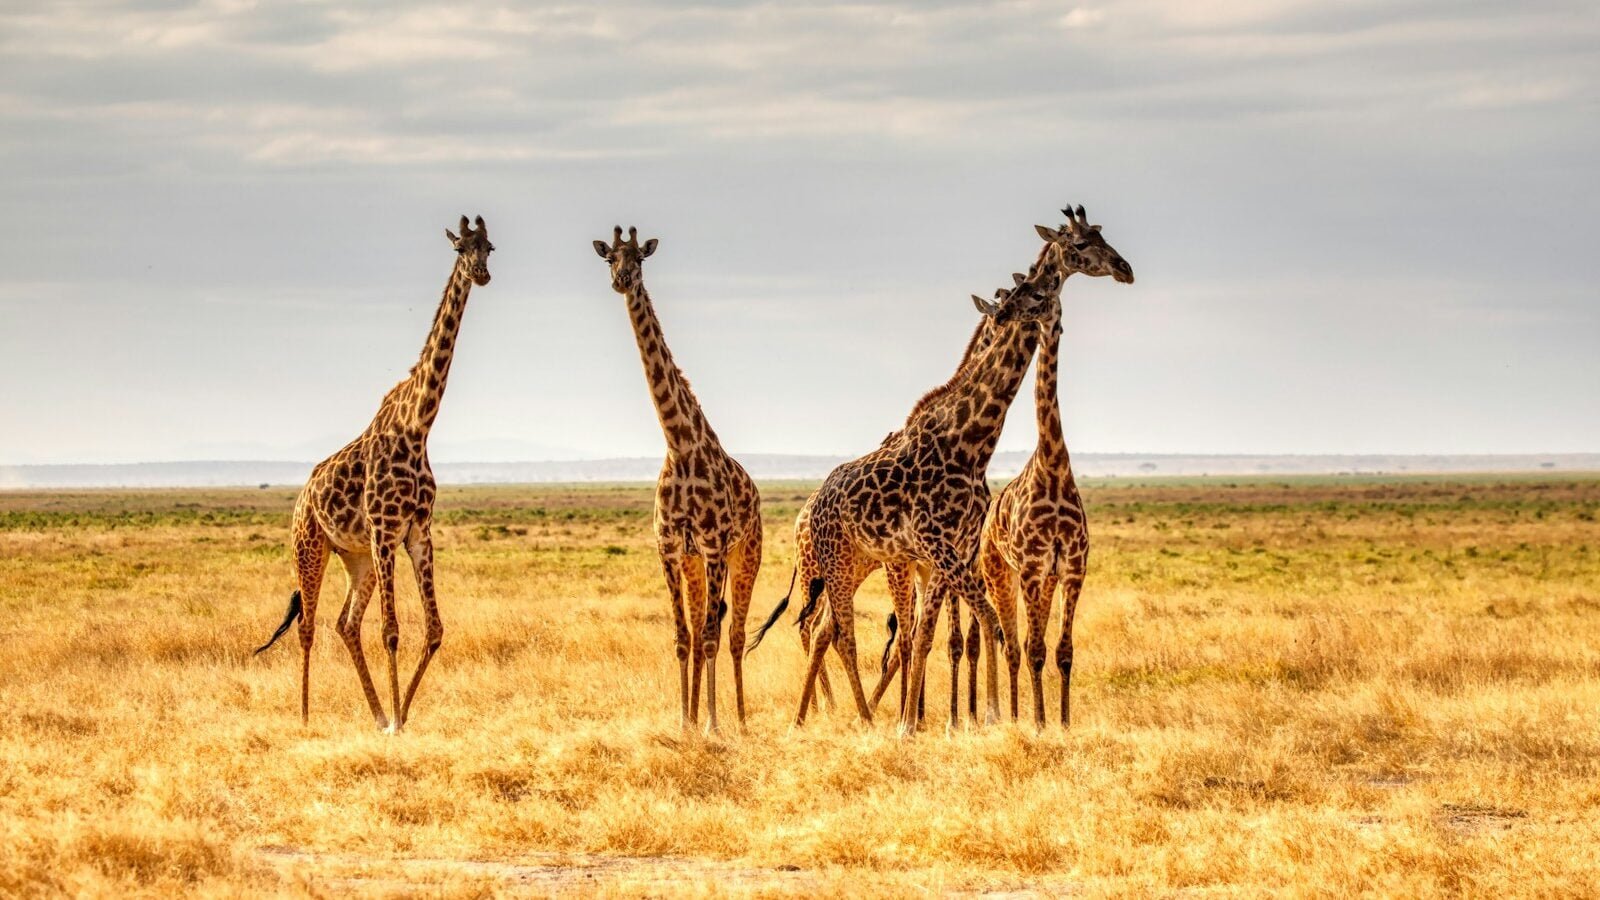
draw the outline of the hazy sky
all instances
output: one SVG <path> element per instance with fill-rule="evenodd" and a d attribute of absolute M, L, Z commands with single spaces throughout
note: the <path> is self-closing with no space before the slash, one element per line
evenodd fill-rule
<path fill-rule="evenodd" d="M 948 376 L 976 319 L 967 294 L 988 294 L 1036 255 L 1035 222 L 1056 223 L 1060 205 L 1081 202 L 1136 269 L 1138 282 L 1068 281 L 1062 399 L 1069 440 L 1079 452 L 1474 452 L 1600 451 L 1600 4 L 1576 2 L 1283 2 L 1279 0 L 860 4 L 391 4 L 0 2 L 0 463 L 215 458 L 319 459 L 364 428 L 382 394 L 415 360 L 453 259 L 441 231 L 463 213 L 486 217 L 496 247 L 492 284 L 474 293 L 433 446 L 436 460 L 658 454 L 662 446 L 625 313 L 589 243 L 620 222 L 662 240 L 644 271 L 669 341 L 728 447 L 749 452 L 854 453 L 873 448 L 923 391 Z M 1025 384 L 1001 447 L 1032 445 L 1031 387 Z"/>

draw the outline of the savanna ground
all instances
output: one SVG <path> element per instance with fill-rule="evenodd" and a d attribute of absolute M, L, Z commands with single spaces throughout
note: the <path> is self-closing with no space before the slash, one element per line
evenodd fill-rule
<path fill-rule="evenodd" d="M 0 894 L 407 894 L 823 894 L 1038 891 L 1052 894 L 1599 895 L 1600 871 L 1600 478 L 1460 478 L 1094 482 L 1086 490 L 1094 532 L 1092 571 L 1078 617 L 1073 729 L 1003 726 L 945 734 L 947 677 L 942 635 L 930 667 L 928 732 L 902 743 L 885 716 L 868 728 L 842 707 L 790 732 L 803 660 L 787 620 L 749 660 L 749 734 L 731 727 L 729 666 L 721 665 L 725 738 L 681 736 L 668 612 L 650 537 L 648 487 L 450 488 L 441 495 L 436 533 L 446 637 L 404 735 L 375 733 L 333 622 L 344 594 L 342 570 L 330 566 L 313 665 L 312 723 L 299 724 L 295 634 L 258 659 L 248 652 L 276 626 L 292 584 L 286 541 L 293 490 L 0 494 Z M 752 618 L 767 611 L 789 582 L 793 517 L 807 486 L 766 484 L 767 556 Z M 880 575 L 866 586 L 858 635 L 875 658 L 888 605 Z M 410 577 L 401 578 L 402 665 L 409 674 L 421 627 Z M 369 659 L 379 660 L 375 604 L 368 617 Z"/>

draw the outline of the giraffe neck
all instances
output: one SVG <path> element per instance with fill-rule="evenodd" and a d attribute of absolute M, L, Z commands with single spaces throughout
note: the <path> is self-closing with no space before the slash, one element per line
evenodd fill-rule
<path fill-rule="evenodd" d="M 465 256 L 458 256 L 437 311 L 419 361 L 412 371 L 407 389 L 404 393 L 401 415 L 425 432 L 430 430 L 438 412 L 455 349 L 456 340 L 464 311 L 473 284 Z"/>
<path fill-rule="evenodd" d="M 1059 358 L 1061 337 L 1063 332 L 1059 315 L 1048 322 L 1040 341 L 1036 374 L 1035 397 L 1038 439 L 1035 455 L 1044 459 L 1066 463 L 1068 454 L 1060 417 L 1059 398 Z"/>
<path fill-rule="evenodd" d="M 675 363 L 664 339 L 660 325 L 647 291 L 640 281 L 626 293 L 627 306 L 651 394 L 668 447 L 669 455 L 678 455 L 709 440 L 714 443 L 716 439 L 685 377 Z"/>
<path fill-rule="evenodd" d="M 992 344 L 971 363 L 967 380 L 953 392 L 954 404 L 946 407 L 950 415 L 942 417 L 944 427 L 955 434 L 954 445 L 961 451 L 961 460 L 974 472 L 985 472 L 994 453 L 1008 410 L 1018 391 L 1024 374 L 1038 345 L 1039 330 L 1029 323 L 1001 327 Z"/>
<path fill-rule="evenodd" d="M 1020 383 L 1039 343 L 1041 328 L 1032 322 L 1006 325 L 990 324 L 989 340 L 963 367 L 934 406 L 936 410 L 931 417 L 941 427 L 954 433 L 956 451 L 961 462 L 969 465 L 971 471 L 983 473 L 991 460 L 1008 410 L 1020 388 Z M 1017 289 L 1052 294 L 1052 302 L 1059 303 L 1060 286 L 1067 273 L 1061 254 L 1046 245 L 1029 275 Z"/>
<path fill-rule="evenodd" d="M 948 380 L 924 394 L 913 407 L 907 417 L 905 424 L 909 425 L 916 421 L 923 411 L 936 403 L 954 389 L 962 380 L 973 360 L 992 337 L 994 326 L 992 319 L 983 317 L 971 336 L 957 367 Z"/>

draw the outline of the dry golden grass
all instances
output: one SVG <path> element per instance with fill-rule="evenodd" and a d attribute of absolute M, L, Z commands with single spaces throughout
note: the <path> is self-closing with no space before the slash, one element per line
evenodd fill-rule
<path fill-rule="evenodd" d="M 749 660 L 750 733 L 711 740 L 679 736 L 667 609 L 649 536 L 646 488 L 448 489 L 440 500 L 439 581 L 447 634 L 405 735 L 375 734 L 332 624 L 344 591 L 337 565 L 324 592 L 309 728 L 298 723 L 298 648 L 292 637 L 260 659 L 247 652 L 275 626 L 292 584 L 286 541 L 291 490 L 0 495 L 0 894 L 541 894 L 903 894 L 1036 888 L 1057 894 L 1600 895 L 1600 481 L 1527 479 L 1102 483 L 1088 490 L 1096 548 L 1080 618 L 1072 733 L 1005 726 L 947 736 L 937 713 L 929 732 L 906 744 L 840 708 L 790 733 L 802 659 L 787 623 Z M 799 485 L 768 485 L 768 554 L 756 604 L 762 614 L 787 584 Z M 878 647 L 887 603 L 879 577 L 865 589 L 860 639 Z M 414 659 L 421 627 L 413 590 L 401 585 L 403 665 Z M 940 639 L 930 677 L 929 711 L 944 710 L 948 682 Z"/>

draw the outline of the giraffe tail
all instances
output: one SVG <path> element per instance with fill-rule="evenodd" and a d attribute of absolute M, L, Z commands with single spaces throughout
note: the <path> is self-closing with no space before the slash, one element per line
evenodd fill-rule
<path fill-rule="evenodd" d="M 881 672 L 887 673 L 891 656 L 893 650 L 898 629 L 898 621 L 897 614 L 891 610 L 887 619 L 888 637 L 882 656 Z"/>
<path fill-rule="evenodd" d="M 767 633 L 776 623 L 787 608 L 790 601 L 797 576 L 798 569 L 796 566 L 791 575 L 791 581 L 788 592 L 781 600 L 762 625 L 758 629 L 745 651 L 746 656 L 759 645 Z"/>
<path fill-rule="evenodd" d="M 285 617 L 282 622 L 266 643 L 254 650 L 254 655 L 258 655 L 270 648 L 288 631 L 291 626 L 302 614 L 302 599 L 300 591 L 296 590 L 292 593 Z"/>
<path fill-rule="evenodd" d="M 817 608 L 819 600 L 825 588 L 825 580 L 821 578 L 812 578 L 808 586 L 808 600 L 798 614 L 796 625 L 803 628 Z"/>

